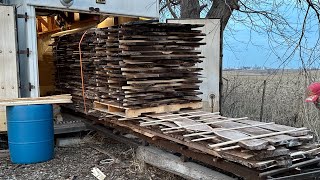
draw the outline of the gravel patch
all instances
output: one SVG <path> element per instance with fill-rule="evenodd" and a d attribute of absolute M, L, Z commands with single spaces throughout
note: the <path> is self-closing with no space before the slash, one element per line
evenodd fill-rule
<path fill-rule="evenodd" d="M 107 177 L 106 179 L 119 179 L 166 180 L 184 179 L 172 174 L 144 164 L 137 160 L 135 156 L 135 149 L 129 146 L 111 140 L 105 139 L 101 141 L 90 140 L 85 140 L 80 144 L 68 147 L 59 147 L 55 148 L 55 158 L 52 160 L 47 162 L 35 164 L 23 165 L 12 164 L 9 158 L 0 158 L 0 179 L 3 180 L 13 180 L 11 179 L 22 180 L 30 179 L 35 180 L 41 179 L 50 180 L 93 180 L 97 179 L 91 174 L 91 169 L 95 167 L 99 168 Z"/>

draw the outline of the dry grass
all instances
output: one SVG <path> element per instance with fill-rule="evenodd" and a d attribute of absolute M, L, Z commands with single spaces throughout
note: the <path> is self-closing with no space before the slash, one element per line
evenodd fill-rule
<path fill-rule="evenodd" d="M 236 117 L 248 117 L 255 120 L 260 120 L 260 114 L 262 101 L 263 83 L 266 79 L 266 87 L 264 107 L 264 112 L 261 120 L 267 122 L 272 122 L 299 127 L 304 126 L 312 129 L 316 134 L 316 138 L 320 132 L 320 111 L 315 108 L 313 104 L 304 103 L 306 96 L 306 87 L 313 81 L 311 79 L 320 81 L 320 71 L 312 71 L 308 72 L 308 75 L 299 71 L 295 71 L 291 70 L 278 72 L 275 74 L 265 71 L 244 70 L 236 70 L 232 71 L 223 71 L 223 83 L 222 112 L 224 115 Z"/>

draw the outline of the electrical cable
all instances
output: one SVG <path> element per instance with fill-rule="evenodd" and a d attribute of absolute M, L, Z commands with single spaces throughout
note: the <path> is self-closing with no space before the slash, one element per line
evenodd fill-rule
<path fill-rule="evenodd" d="M 79 43 L 79 53 L 80 63 L 81 77 L 82 93 L 84 106 L 84 110 L 85 114 L 87 114 L 86 103 L 85 93 L 84 78 L 83 68 L 82 63 L 82 59 L 81 44 L 87 32 L 88 31 L 85 31 L 82 36 Z"/>

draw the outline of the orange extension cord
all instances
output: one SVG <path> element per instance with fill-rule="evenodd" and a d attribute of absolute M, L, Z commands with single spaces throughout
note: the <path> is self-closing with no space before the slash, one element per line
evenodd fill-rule
<path fill-rule="evenodd" d="M 87 32 L 88 31 L 85 31 L 80 40 L 79 45 L 79 50 L 80 64 L 81 76 L 82 88 L 82 92 L 84 107 L 85 114 L 87 114 L 86 103 L 85 93 L 84 78 L 83 70 L 82 61 L 81 42 L 82 44 L 83 39 L 85 36 Z"/>

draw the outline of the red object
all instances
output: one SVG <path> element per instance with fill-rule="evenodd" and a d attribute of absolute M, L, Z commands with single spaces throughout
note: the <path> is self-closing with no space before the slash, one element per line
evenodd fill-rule
<path fill-rule="evenodd" d="M 311 86 L 310 84 L 308 88 L 309 92 L 309 96 L 306 100 L 306 102 L 317 102 L 318 98 L 319 100 L 320 92 L 320 82 L 314 82 L 316 83 L 312 83 Z"/>

